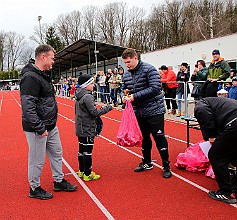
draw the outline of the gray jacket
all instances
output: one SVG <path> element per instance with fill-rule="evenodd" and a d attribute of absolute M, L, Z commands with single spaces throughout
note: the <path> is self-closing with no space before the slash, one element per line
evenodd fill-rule
<path fill-rule="evenodd" d="M 97 109 L 96 107 L 94 98 L 90 92 L 84 88 L 79 88 L 76 92 L 75 96 L 76 100 L 75 107 L 75 124 L 76 136 L 81 137 L 92 137 L 96 136 L 96 121 L 97 117 L 106 113 L 113 109 L 111 105 L 108 105 L 101 107 L 103 108 Z"/>

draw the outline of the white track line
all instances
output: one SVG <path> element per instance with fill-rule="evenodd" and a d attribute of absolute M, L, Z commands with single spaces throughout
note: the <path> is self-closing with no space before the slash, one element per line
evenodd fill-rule
<path fill-rule="evenodd" d="M 102 204 L 92 192 L 87 186 L 78 176 L 72 168 L 63 157 L 63 162 L 65 165 L 73 175 L 82 187 L 87 193 L 99 208 L 109 220 L 114 220 L 114 218 L 109 212 Z"/>
<path fill-rule="evenodd" d="M 2 107 L 3 97 L 3 93 L 0 101 L 0 113 L 1 115 Z"/>

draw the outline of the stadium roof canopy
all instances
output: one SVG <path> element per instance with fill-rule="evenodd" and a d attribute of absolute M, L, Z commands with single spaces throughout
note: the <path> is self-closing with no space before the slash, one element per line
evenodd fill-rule
<path fill-rule="evenodd" d="M 116 58 L 122 55 L 122 53 L 126 48 L 124 47 L 116 46 L 109 44 L 92 41 L 93 40 L 80 39 L 62 50 L 55 54 L 55 61 L 53 67 L 53 69 L 58 71 L 61 72 L 68 70 L 72 68 L 78 67 L 86 65 L 90 65 L 96 62 L 95 53 L 97 56 L 97 62 L 103 61 L 113 59 L 111 58 Z"/>

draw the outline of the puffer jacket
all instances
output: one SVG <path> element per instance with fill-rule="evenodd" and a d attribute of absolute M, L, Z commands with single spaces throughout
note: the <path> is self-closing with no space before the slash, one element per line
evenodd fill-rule
<path fill-rule="evenodd" d="M 75 95 L 76 100 L 75 107 L 75 126 L 76 136 L 81 137 L 92 137 L 96 136 L 96 121 L 97 117 L 106 113 L 113 109 L 111 105 L 108 105 L 101 107 L 103 108 L 97 109 L 96 107 L 94 98 L 90 92 L 84 88 L 78 88 Z"/>
<path fill-rule="evenodd" d="M 147 117 L 161 114 L 165 114 L 164 99 L 162 92 L 162 88 L 161 85 L 160 76 L 154 66 L 143 62 L 139 61 L 138 65 L 132 70 L 127 70 L 123 75 L 123 81 L 122 90 L 128 89 L 130 93 L 134 95 L 134 100 L 132 103 L 135 113 L 138 118 L 143 117 Z"/>
<path fill-rule="evenodd" d="M 43 134 L 46 130 L 51 131 L 56 125 L 58 109 L 57 104 L 55 98 L 54 88 L 51 82 L 50 78 L 45 71 L 40 71 L 36 66 L 29 62 L 22 70 L 22 78 L 20 82 L 20 91 L 22 110 L 22 122 L 23 130 L 29 132 L 36 132 L 39 134 Z"/>

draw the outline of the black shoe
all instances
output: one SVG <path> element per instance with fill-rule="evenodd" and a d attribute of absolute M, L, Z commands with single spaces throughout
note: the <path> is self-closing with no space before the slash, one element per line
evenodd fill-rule
<path fill-rule="evenodd" d="M 163 170 L 163 177 L 165 178 L 169 178 L 173 175 L 172 174 L 170 170 L 170 167 L 164 167 Z"/>
<path fill-rule="evenodd" d="M 54 191 L 64 191 L 71 192 L 76 190 L 77 189 L 77 185 L 71 185 L 69 182 L 64 179 L 60 182 L 54 182 Z"/>
<path fill-rule="evenodd" d="M 235 193 L 226 193 L 221 190 L 217 190 L 219 191 L 209 191 L 208 195 L 209 195 L 210 198 L 220 201 L 230 204 L 236 204 L 236 198 L 234 194 Z"/>
<path fill-rule="evenodd" d="M 53 196 L 52 194 L 47 192 L 39 186 L 40 187 L 35 188 L 34 191 L 31 187 L 30 190 L 29 197 L 31 198 L 35 198 L 45 200 L 51 199 Z"/>
<path fill-rule="evenodd" d="M 143 171 L 152 169 L 153 167 L 152 163 L 145 163 L 141 162 L 137 168 L 136 167 L 134 171 L 137 172 L 142 172 Z"/>

